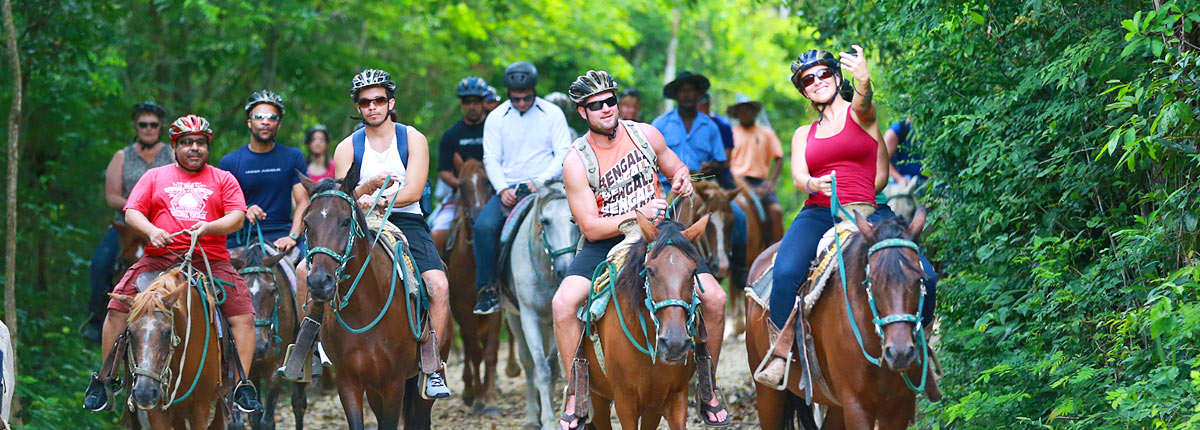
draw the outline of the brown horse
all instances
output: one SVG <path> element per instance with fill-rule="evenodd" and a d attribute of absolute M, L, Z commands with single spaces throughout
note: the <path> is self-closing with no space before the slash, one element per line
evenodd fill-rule
<path fill-rule="evenodd" d="M 883 241 L 917 241 L 925 221 L 924 212 L 919 212 L 907 228 L 899 218 L 888 219 L 874 227 L 861 218 L 856 221 L 860 231 L 852 234 L 843 242 L 846 288 L 836 273 L 830 277 L 822 295 L 809 313 L 816 358 L 829 388 L 831 396 L 820 389 L 813 389 L 813 400 L 829 407 L 823 428 L 864 430 L 873 429 L 905 429 L 915 414 L 916 393 L 906 385 L 903 374 L 915 383 L 922 380 L 922 352 L 911 320 L 875 326 L 868 299 L 873 293 L 879 316 L 915 315 L 922 300 L 921 281 L 924 275 L 917 252 L 909 247 L 885 244 L 877 251 L 870 251 L 871 247 Z M 804 415 L 808 413 L 800 383 L 802 374 L 796 361 L 789 370 L 787 391 L 778 391 L 756 382 L 758 412 L 762 429 L 793 428 L 796 419 L 812 424 Z M 768 330 L 770 310 L 749 300 L 747 304 L 748 326 L 746 342 L 750 370 L 754 371 L 771 346 Z M 751 269 L 751 280 L 763 276 L 778 250 L 778 242 L 763 253 Z M 880 365 L 873 364 L 866 356 L 881 357 Z M 855 330 L 863 337 L 862 346 L 856 341 Z M 869 284 L 865 284 L 868 263 L 870 267 Z"/>
<path fill-rule="evenodd" d="M 468 160 L 460 167 L 457 206 L 452 227 L 456 239 L 445 252 L 445 259 L 454 270 L 447 273 L 449 283 L 450 305 L 452 316 L 459 326 L 459 334 L 464 346 L 464 363 L 462 377 L 464 382 L 463 401 L 477 411 L 492 413 L 499 412 L 494 409 L 488 409 L 486 405 L 496 397 L 496 370 L 501 314 L 476 315 L 473 311 L 476 300 L 475 279 L 475 262 L 473 254 L 473 227 L 476 219 L 484 206 L 494 193 L 481 161 Z"/>
<path fill-rule="evenodd" d="M 116 285 L 132 265 L 138 261 L 144 254 L 144 247 L 149 244 L 149 238 L 137 230 L 121 222 L 116 221 L 112 221 L 111 224 L 118 234 L 118 238 L 119 250 L 117 258 L 116 269 L 113 273 L 113 277 L 111 285 Z"/>
<path fill-rule="evenodd" d="M 595 326 L 603 352 L 603 362 L 599 358 L 591 341 L 584 341 L 589 364 L 591 393 L 595 396 L 593 427 L 604 430 L 611 429 L 610 408 L 614 404 L 622 428 L 655 429 L 664 416 L 671 430 L 686 428 L 689 382 L 696 369 L 694 357 L 690 360 L 696 329 L 702 324 L 697 314 L 696 269 L 701 258 L 692 242 L 704 233 L 709 219 L 703 217 L 685 230 L 683 224 L 666 220 L 657 228 L 638 213 L 638 222 L 644 239 L 632 245 L 625 266 L 617 277 L 608 309 Z M 638 327 L 652 327 L 653 333 L 646 333 Z"/>
<path fill-rule="evenodd" d="M 732 201 L 745 211 L 747 226 L 746 265 L 750 267 L 769 245 L 782 239 L 783 233 L 782 219 L 771 214 L 769 210 L 765 210 L 768 220 L 761 219 L 750 194 L 755 193 L 754 189 L 746 185 L 739 179 L 735 179 L 742 189 Z M 745 306 L 737 303 L 745 299 L 744 290 L 746 279 L 738 279 L 740 285 L 730 284 L 729 304 L 732 311 L 729 316 L 734 324 L 726 324 L 727 332 L 734 335 L 739 335 L 745 332 Z"/>
<path fill-rule="evenodd" d="M 327 307 L 320 336 L 326 352 L 337 370 L 336 384 L 349 429 L 363 430 L 363 399 L 364 393 L 378 421 L 380 429 L 398 429 L 403 414 L 405 429 L 430 429 L 430 410 L 434 401 L 421 399 L 416 377 L 419 372 L 418 344 L 408 317 L 409 297 L 403 281 L 398 274 L 392 287 L 395 265 L 384 244 L 372 247 L 376 234 L 366 226 L 366 218 L 354 203 L 353 192 L 358 177 L 356 164 L 344 180 L 326 179 L 317 185 L 306 177 L 301 179 L 312 199 L 304 217 L 310 251 L 308 284 L 311 297 Z"/>
<path fill-rule="evenodd" d="M 253 360 L 247 376 L 257 385 L 266 389 L 267 395 L 263 404 L 263 412 L 251 414 L 251 423 L 253 429 L 275 429 L 274 414 L 276 402 L 284 381 L 276 370 L 282 365 L 287 345 L 294 343 L 299 325 L 299 303 L 279 262 L 287 255 L 276 251 L 273 246 L 252 240 L 246 247 L 231 250 L 231 262 L 245 281 L 251 294 L 254 307 L 255 343 Z M 303 419 L 307 406 L 306 383 L 292 383 L 292 407 L 296 429 L 303 429 Z M 268 247 L 276 254 L 270 257 L 264 254 L 263 246 Z M 234 421 L 240 420 L 240 414 L 235 414 Z"/>
<path fill-rule="evenodd" d="M 734 279 L 731 275 L 734 218 L 732 206 L 732 202 L 745 186 L 732 190 L 724 190 L 715 181 L 707 180 L 693 183 L 695 191 L 692 198 L 680 200 L 676 208 L 676 219 L 681 223 L 687 225 L 693 223 L 706 213 L 709 217 L 709 224 L 704 234 L 696 240 L 696 249 L 705 260 L 713 275 L 719 281 L 730 278 L 728 301 L 731 311 L 726 314 L 726 333 L 732 333 L 735 328 L 739 328 L 738 332 L 744 331 L 744 316 L 737 304 L 737 299 L 744 296 L 745 279 Z"/>
<path fill-rule="evenodd" d="M 221 350 L 216 328 L 214 294 L 205 280 L 198 289 L 191 286 L 192 281 L 179 266 L 160 275 L 148 288 L 135 296 L 113 295 L 116 299 L 130 308 L 127 331 L 130 361 L 126 362 L 132 372 L 130 406 L 138 417 L 133 420 L 133 428 L 166 429 L 201 429 L 209 426 L 213 403 L 222 397 L 217 391 L 221 381 Z M 224 406 L 218 405 L 216 415 L 211 422 L 212 428 L 225 429 Z"/>

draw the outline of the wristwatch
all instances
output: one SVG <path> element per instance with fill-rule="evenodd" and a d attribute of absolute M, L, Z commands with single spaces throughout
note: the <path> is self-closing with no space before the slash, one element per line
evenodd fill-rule
<path fill-rule="evenodd" d="M 297 234 L 293 233 L 289 233 L 288 236 L 290 238 L 294 241 L 298 241 L 299 240 L 299 236 Z"/>

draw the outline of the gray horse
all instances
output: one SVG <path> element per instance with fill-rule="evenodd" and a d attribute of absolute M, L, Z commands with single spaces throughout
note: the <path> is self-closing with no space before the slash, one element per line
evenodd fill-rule
<path fill-rule="evenodd" d="M 557 365 L 557 347 L 553 336 L 552 299 L 573 258 L 580 235 L 579 229 L 572 221 L 563 185 L 559 181 L 540 185 L 534 206 L 513 237 L 508 269 L 502 280 L 510 293 L 503 294 L 503 304 L 510 329 L 517 340 L 527 385 L 526 428 L 549 430 L 558 428 L 552 394 L 554 383 L 561 371 Z"/>

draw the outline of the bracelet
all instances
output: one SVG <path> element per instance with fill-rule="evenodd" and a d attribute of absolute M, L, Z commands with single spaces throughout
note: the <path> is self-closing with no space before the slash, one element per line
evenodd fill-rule
<path fill-rule="evenodd" d="M 288 237 L 294 241 L 298 241 L 300 236 L 294 233 L 289 233 L 287 237 Z"/>
<path fill-rule="evenodd" d="M 814 194 L 813 193 L 810 188 L 810 183 L 812 179 L 812 177 L 811 177 L 806 180 L 805 189 L 806 187 L 806 192 L 810 194 Z"/>

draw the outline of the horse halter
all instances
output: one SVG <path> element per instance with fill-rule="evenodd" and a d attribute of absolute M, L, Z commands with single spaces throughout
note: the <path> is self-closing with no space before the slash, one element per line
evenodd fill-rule
<path fill-rule="evenodd" d="M 282 346 L 282 339 L 278 333 L 279 315 L 279 308 L 282 297 L 278 284 L 278 278 L 274 269 L 259 265 L 260 266 L 249 266 L 238 270 L 238 275 L 257 274 L 270 274 L 273 280 L 275 287 L 272 294 L 274 299 L 271 315 L 269 319 L 259 319 L 255 313 L 254 324 L 255 327 L 266 327 L 268 332 L 275 344 L 277 350 Z"/>
<path fill-rule="evenodd" d="M 161 367 L 162 371 L 156 372 L 150 369 L 137 366 L 133 348 L 126 349 L 127 359 L 132 374 L 146 377 L 160 384 L 160 404 L 164 411 L 171 403 L 170 388 L 172 376 L 171 363 L 174 356 L 175 348 L 180 344 L 181 340 L 176 331 L 174 320 L 174 311 L 170 309 L 156 309 L 151 312 L 164 314 L 170 323 L 170 346 Z M 132 406 L 133 396 L 131 395 L 128 400 Z"/>
<path fill-rule="evenodd" d="M 888 325 L 900 322 L 914 323 L 914 335 L 922 330 L 922 324 L 921 315 L 923 311 L 926 290 L 923 281 L 920 288 L 921 296 L 916 314 L 908 314 L 902 313 L 889 315 L 881 318 L 876 304 L 874 290 L 870 278 L 870 257 L 876 252 L 883 249 L 898 247 L 909 248 L 919 253 L 919 246 L 910 240 L 895 238 L 880 240 L 868 249 L 864 283 L 866 287 L 869 306 L 873 315 L 873 322 L 877 334 L 882 338 L 884 328 Z"/>
<path fill-rule="evenodd" d="M 313 263 L 313 257 L 318 254 L 324 254 L 334 259 L 339 265 L 335 272 L 335 277 L 339 282 L 348 279 L 350 276 L 345 274 L 345 268 L 348 261 L 353 257 L 351 254 L 356 237 L 365 237 L 365 233 L 363 227 L 359 224 L 357 216 L 354 212 L 354 201 L 352 197 L 345 193 L 339 190 L 327 190 L 315 194 L 310 199 L 310 204 L 320 197 L 335 197 L 346 201 L 351 206 L 351 230 L 347 237 L 347 242 L 344 254 L 340 254 L 325 246 L 314 246 L 310 247 L 305 257 L 310 268 Z M 307 240 L 307 227 L 305 227 L 305 236 L 306 240 L 311 246 L 312 242 Z"/>
<path fill-rule="evenodd" d="M 693 269 L 692 273 L 693 283 L 692 289 L 693 297 L 690 303 L 678 298 L 670 298 L 659 301 L 655 301 L 651 292 L 650 277 L 647 269 L 643 268 L 640 274 L 644 280 L 645 299 L 644 303 L 649 312 L 656 333 L 660 324 L 656 313 L 662 309 L 672 307 L 680 307 L 685 310 L 687 317 L 687 329 L 690 337 L 694 337 L 696 333 L 696 312 L 701 302 L 699 293 L 703 291 L 699 279 L 697 270 Z M 651 251 L 657 243 L 648 244 L 644 263 L 649 261 Z M 657 356 L 657 341 L 648 353 L 655 361 Z M 663 246 L 670 245 L 672 241 L 668 240 Z M 647 342 L 649 345 L 649 336 L 647 335 Z"/>
<path fill-rule="evenodd" d="M 571 245 L 555 250 L 547 237 L 545 226 L 542 226 L 541 223 L 537 223 L 539 232 L 539 236 L 543 252 L 547 255 L 550 260 L 553 260 L 560 256 L 575 253 L 578 247 L 578 241 L 576 240 L 571 241 Z M 541 206 L 542 202 L 539 201 L 539 206 L 537 212 L 539 215 L 541 212 Z"/>

